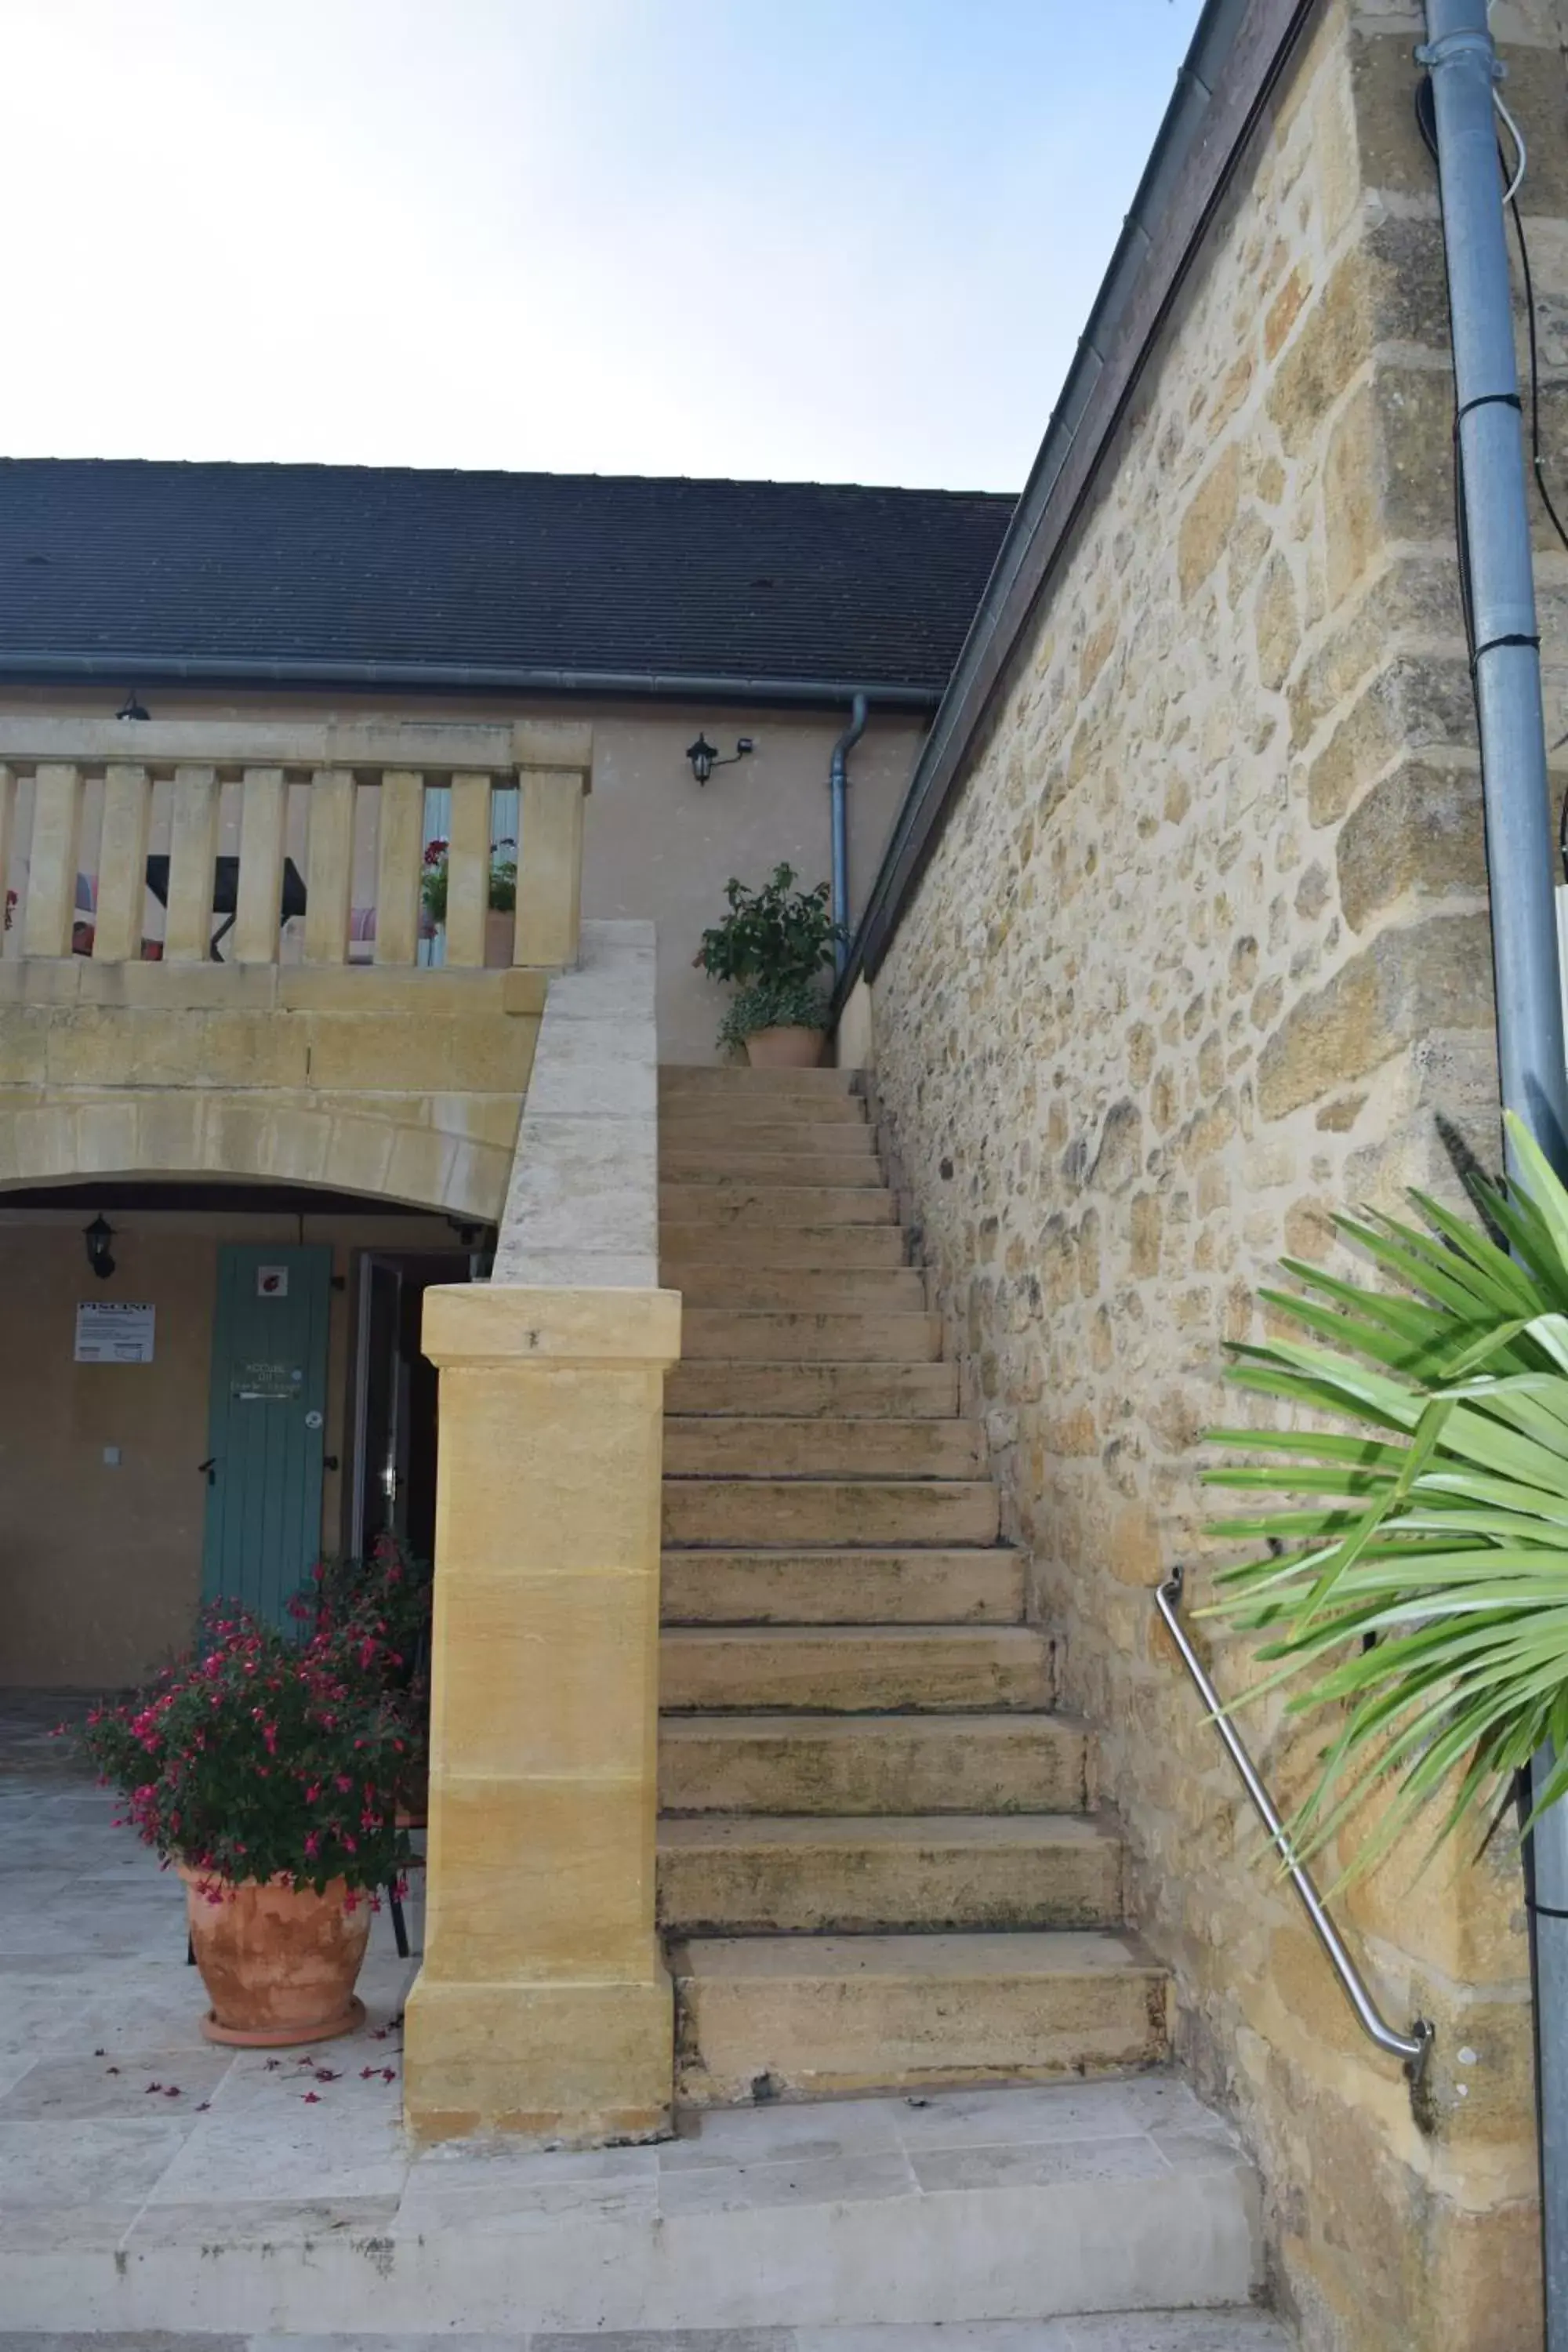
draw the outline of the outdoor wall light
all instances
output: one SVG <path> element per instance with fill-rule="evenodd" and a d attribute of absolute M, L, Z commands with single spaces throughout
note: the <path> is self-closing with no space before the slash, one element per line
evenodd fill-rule
<path fill-rule="evenodd" d="M 727 758 L 720 758 L 714 746 L 710 744 L 700 732 L 695 742 L 687 749 L 686 756 L 690 762 L 695 779 L 700 785 L 705 785 L 715 768 L 735 763 L 754 751 L 753 740 L 748 737 L 738 738 L 734 754 Z"/>
<path fill-rule="evenodd" d="M 114 1231 L 100 1213 L 83 1230 L 89 1264 L 93 1273 L 101 1280 L 108 1280 L 116 1270 L 116 1262 L 110 1247 Z"/>

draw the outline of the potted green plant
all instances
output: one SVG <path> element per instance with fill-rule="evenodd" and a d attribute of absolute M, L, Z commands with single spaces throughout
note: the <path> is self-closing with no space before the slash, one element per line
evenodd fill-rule
<path fill-rule="evenodd" d="M 485 960 L 487 968 L 508 968 L 511 965 L 517 885 L 517 843 L 508 837 L 492 845 L 489 875 Z M 420 886 L 421 902 L 426 917 L 437 929 L 444 929 L 447 914 L 450 844 L 447 838 L 435 838 L 426 845 Z"/>
<path fill-rule="evenodd" d="M 705 932 L 694 964 L 713 978 L 738 986 L 718 1030 L 720 1045 L 744 1051 L 755 1066 L 812 1066 L 819 1060 L 826 1019 L 826 978 L 841 932 L 831 918 L 827 883 L 808 890 L 795 889 L 795 871 L 785 862 L 755 891 L 733 877 L 726 884 L 727 916 Z"/>
<path fill-rule="evenodd" d="M 355 1642 L 331 1631 L 302 1642 L 221 1603 L 204 1618 L 196 1643 L 132 1701 L 93 1708 L 80 1735 L 87 1755 L 124 1801 L 121 1816 L 184 1880 L 192 1948 L 212 2006 L 202 2026 L 209 2040 L 251 2047 L 317 2042 L 353 2030 L 364 2013 L 353 1993 L 379 1890 L 402 1878 L 411 1843 L 395 1813 L 409 1746 L 404 1709 L 383 1688 L 384 1663 L 368 1629 Z"/>
<path fill-rule="evenodd" d="M 1323 1716 L 1327 1745 L 1289 1833 L 1303 1856 L 1346 1832 L 1346 1881 L 1368 1870 L 1421 1814 L 1436 1824 L 1435 1844 L 1489 1807 L 1509 1804 L 1514 1776 L 1550 1741 L 1557 1766 L 1534 1800 L 1537 1813 L 1568 1790 L 1568 1193 L 1522 1125 L 1510 1118 L 1519 1181 L 1472 1186 L 1487 1232 L 1418 1192 L 1419 1227 L 1379 1215 L 1340 1223 L 1383 1277 L 1374 1285 L 1339 1279 L 1304 1262 L 1284 1261 L 1301 1290 L 1264 1293 L 1273 1311 L 1300 1333 L 1236 1349 L 1232 1376 L 1241 1386 L 1302 1409 L 1309 1423 L 1288 1431 L 1235 1428 L 1213 1434 L 1253 1458 L 1209 1472 L 1210 1483 L 1296 1498 L 1220 1524 L 1214 1532 L 1268 1549 L 1225 1575 L 1215 1613 L 1264 1638 L 1259 1654 L 1274 1670 L 1249 1696 L 1286 1685 L 1293 1712 Z M 1363 1815 L 1366 1800 L 1389 1783 L 1390 1802 Z"/>

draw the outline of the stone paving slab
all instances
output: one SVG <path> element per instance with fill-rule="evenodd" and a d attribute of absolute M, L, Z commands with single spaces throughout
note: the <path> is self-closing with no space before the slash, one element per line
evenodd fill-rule
<path fill-rule="evenodd" d="M 573 2352 L 1274 2352 L 1285 2340 L 1248 2316 L 1084 2320 L 1066 2314 L 1247 2304 L 1260 2273 L 1256 2183 L 1232 2133 L 1175 2075 L 692 2114 L 666 2145 L 572 2153 L 485 2138 L 416 2150 L 401 2128 L 401 2010 L 418 1959 L 398 1960 L 387 1916 L 377 1919 L 360 1989 L 368 2014 L 360 2032 L 303 2053 L 216 2051 L 200 2037 L 200 1982 L 185 1963 L 183 1889 L 112 1820 L 110 1800 L 67 1771 L 16 1769 L 0 1769 L 0 1885 L 29 1874 L 26 1904 L 7 1903 L 0 1961 L 0 2315 L 41 2336 L 0 2335 L 0 2352 L 47 2352 L 83 2330 L 99 2352 L 166 2352 L 158 2330 L 174 2330 L 181 2352 L 260 2352 L 298 2334 L 335 2336 L 335 2352 L 425 2352 L 426 2330 L 450 2348 L 468 2334 Z"/>
<path fill-rule="evenodd" d="M 340 2335 L 331 2338 L 331 2352 L 496 2352 L 503 2345 L 511 2352 L 1292 2352 L 1293 2339 L 1278 2322 L 1253 2311 L 1067 2318 L 1046 2322 L 799 2329 L 776 2328 L 516 2335 L 438 2334 Z M 0 2330 L 0 2352 L 307 2352 L 319 2336 L 234 2335 L 6 2333 Z"/>

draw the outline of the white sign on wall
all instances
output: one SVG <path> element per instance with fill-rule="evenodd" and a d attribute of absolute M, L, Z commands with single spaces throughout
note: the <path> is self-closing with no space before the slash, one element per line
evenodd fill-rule
<path fill-rule="evenodd" d="M 285 1265 L 261 1265 L 257 1268 L 256 1286 L 258 1296 L 265 1297 L 286 1297 L 289 1290 L 289 1268 Z"/>
<path fill-rule="evenodd" d="M 94 1300 L 79 1301 L 76 1313 L 75 1361 L 89 1363 L 146 1363 L 153 1361 L 155 1309 L 152 1304 Z"/>

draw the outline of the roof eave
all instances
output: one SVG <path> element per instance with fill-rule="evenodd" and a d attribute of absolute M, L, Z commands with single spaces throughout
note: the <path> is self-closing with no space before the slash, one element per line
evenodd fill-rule
<path fill-rule="evenodd" d="M 22 685 L 104 681 L 117 686 L 180 683 L 218 686 L 499 693 L 668 700 L 710 700 L 837 708 L 865 693 L 875 712 L 928 713 L 942 699 L 941 688 L 907 681 L 878 681 L 862 677 L 793 678 L 743 674 L 621 671 L 527 665 L 447 664 L 377 660 L 268 660 L 120 652 L 85 654 L 0 652 L 0 680 Z"/>

